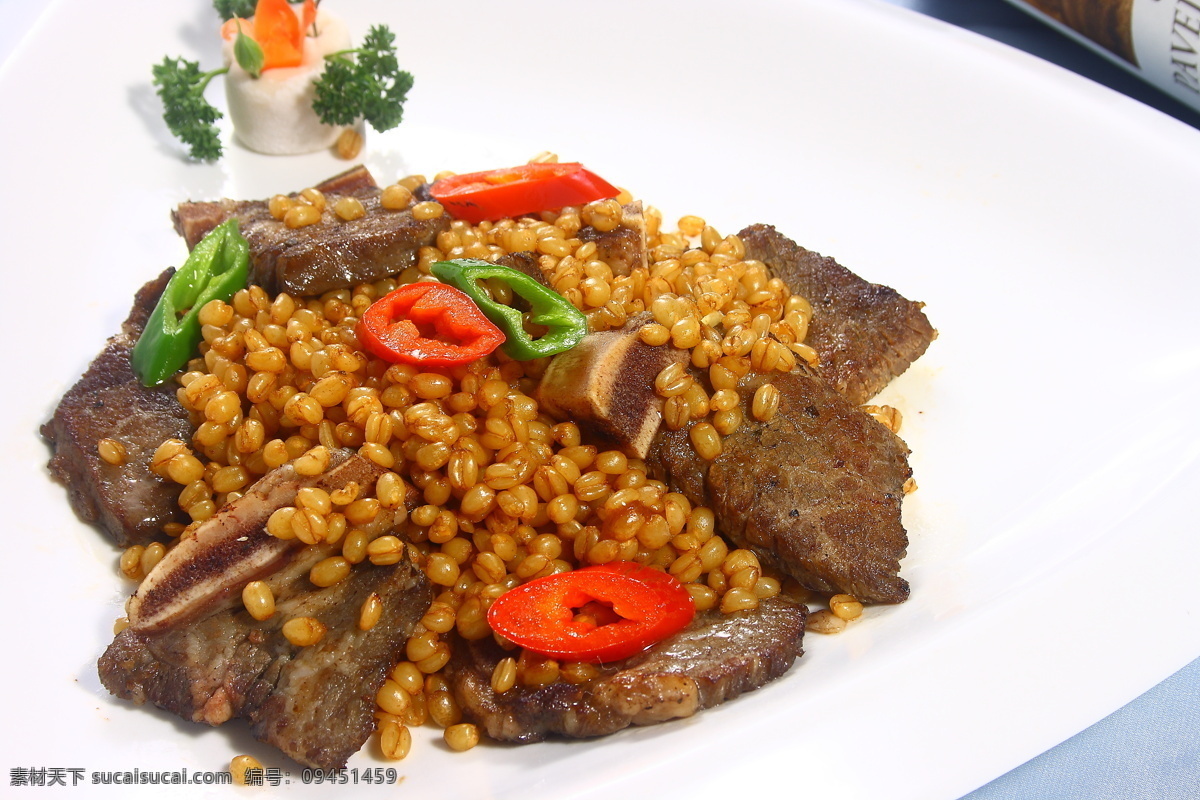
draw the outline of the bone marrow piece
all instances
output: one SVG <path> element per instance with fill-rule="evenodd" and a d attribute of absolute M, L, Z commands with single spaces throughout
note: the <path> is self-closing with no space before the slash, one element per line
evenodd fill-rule
<path fill-rule="evenodd" d="M 494 739 L 521 743 L 538 742 L 550 736 L 589 737 L 611 734 L 632 725 L 647 725 L 685 717 L 750 691 L 784 674 L 800 654 L 806 613 L 804 606 L 779 595 L 764 601 L 757 609 L 726 614 L 713 610 L 702 612 L 681 632 L 624 661 L 602 666 L 598 677 L 580 685 L 560 682 L 540 687 L 517 686 L 500 695 L 491 688 L 490 679 L 497 662 L 509 654 L 489 638 L 458 646 L 448 668 L 451 682 L 465 717 L 479 724 Z"/>
<path fill-rule="evenodd" d="M 856 405 L 866 402 L 924 353 L 936 335 L 919 302 L 909 301 L 889 287 L 870 283 L 829 258 L 802 247 L 769 225 L 755 224 L 744 229 L 738 234 L 746 248 L 746 258 L 760 260 L 795 293 L 804 296 L 813 307 L 813 315 L 805 342 L 816 350 L 820 359 L 818 368 L 823 378 Z"/>
<path fill-rule="evenodd" d="M 331 451 L 330 469 L 315 477 L 301 477 L 289 463 L 274 469 L 250 487 L 241 497 L 220 509 L 216 514 L 197 527 L 192 536 L 175 545 L 142 582 L 127 608 L 131 629 L 143 632 L 161 631 L 197 617 L 222 600 L 235 598 L 245 584 L 274 571 L 291 556 L 297 542 L 274 537 L 264 529 L 272 512 L 294 502 L 299 488 L 316 487 L 331 492 L 351 484 L 372 485 L 384 470 L 365 458 L 346 450 Z M 372 526 L 389 530 L 393 517 L 393 512 L 382 508 Z"/>
<path fill-rule="evenodd" d="M 206 233 L 229 217 L 237 217 L 241 233 L 249 243 L 251 259 L 250 282 L 261 286 L 270 293 L 285 292 L 298 296 L 308 296 L 385 278 L 416 264 L 419 248 L 434 245 L 437 235 L 450 225 L 447 216 L 418 221 L 409 210 L 388 210 L 380 205 L 381 190 L 367 171 L 361 167 L 314 186 L 326 196 L 326 205 L 319 222 L 299 228 L 290 228 L 270 213 L 267 201 L 242 201 L 190 202 L 181 204 L 173 213 L 174 226 L 192 249 Z M 340 196 L 354 197 L 364 206 L 365 214 L 356 220 L 341 220 L 332 209 Z"/>
<path fill-rule="evenodd" d="M 168 438 L 189 439 L 193 429 L 187 413 L 177 400 L 172 384 L 146 389 L 133 373 L 130 353 L 173 271 L 169 269 L 140 289 L 120 333 L 112 337 L 78 382 L 61 399 L 51 419 L 42 426 L 41 433 L 54 450 L 48 465 L 52 476 L 66 486 L 73 511 L 85 522 L 96 524 L 118 546 L 147 543 L 161 533 L 164 523 L 185 522 L 189 519 L 177 506 L 181 486 L 151 473 L 149 465 L 156 448 Z M 117 466 L 99 458 L 96 444 L 104 438 L 118 440 L 126 449 L 126 460 Z"/>
<path fill-rule="evenodd" d="M 661 423 L 663 402 L 654 390 L 654 380 L 660 371 L 673 362 L 686 362 L 688 351 L 645 345 L 638 337 L 638 330 L 654 321 L 647 313 L 630 320 L 622 329 L 589 333 L 579 345 L 554 357 L 545 371 L 538 389 L 537 400 L 544 410 L 555 418 L 572 420 L 593 436 L 615 443 L 638 458 L 645 458 Z"/>

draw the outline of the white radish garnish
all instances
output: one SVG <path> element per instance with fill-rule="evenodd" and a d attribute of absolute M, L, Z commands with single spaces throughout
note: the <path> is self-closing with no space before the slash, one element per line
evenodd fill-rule
<path fill-rule="evenodd" d="M 280 67 L 264 70 L 258 78 L 252 77 L 234 59 L 232 38 L 224 43 L 223 52 L 229 70 L 225 77 L 228 110 L 237 140 L 250 149 L 260 153 L 275 155 L 295 155 L 314 152 L 332 146 L 345 127 L 322 124 L 313 109 L 314 82 L 326 68 L 324 55 L 351 48 L 349 33 L 343 21 L 331 14 L 319 9 L 314 25 L 316 36 L 311 29 L 304 31 L 302 63 L 295 67 Z"/>

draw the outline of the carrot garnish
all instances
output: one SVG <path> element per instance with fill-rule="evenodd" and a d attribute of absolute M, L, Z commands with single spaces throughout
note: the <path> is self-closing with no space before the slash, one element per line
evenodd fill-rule
<path fill-rule="evenodd" d="M 258 0 L 255 11 L 253 37 L 263 50 L 264 58 L 263 69 L 299 66 L 302 60 L 303 30 L 300 22 L 286 0 Z"/>

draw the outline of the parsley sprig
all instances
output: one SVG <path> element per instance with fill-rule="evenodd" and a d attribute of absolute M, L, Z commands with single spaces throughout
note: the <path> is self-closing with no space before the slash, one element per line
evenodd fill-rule
<path fill-rule="evenodd" d="M 213 0 L 213 6 L 223 21 L 236 17 L 248 18 L 254 14 L 256 5 L 256 0 Z"/>
<path fill-rule="evenodd" d="M 385 24 L 370 27 L 361 47 L 327 55 L 326 70 L 315 83 L 314 110 L 322 121 L 331 125 L 352 125 L 361 117 L 377 131 L 386 131 L 400 124 L 403 114 L 403 105 L 413 84 L 413 75 L 399 68 L 394 43 L 394 35 Z"/>
<path fill-rule="evenodd" d="M 164 57 L 163 62 L 152 67 L 153 82 L 164 105 L 164 120 L 172 134 L 189 146 L 191 157 L 202 160 L 215 160 L 222 155 L 222 147 L 215 123 L 224 115 L 204 98 L 204 91 L 214 76 L 228 72 L 228 67 L 202 73 L 198 63 L 181 58 Z"/>

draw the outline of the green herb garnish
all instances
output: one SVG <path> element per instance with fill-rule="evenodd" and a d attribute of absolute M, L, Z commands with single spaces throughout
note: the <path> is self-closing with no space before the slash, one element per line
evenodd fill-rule
<path fill-rule="evenodd" d="M 220 16 L 222 20 L 228 20 L 235 17 L 249 18 L 254 14 L 256 6 L 256 0 L 213 0 L 213 4 L 214 8 Z"/>
<path fill-rule="evenodd" d="M 256 79 L 261 76 L 265 60 L 264 52 L 261 46 L 252 38 L 244 33 L 240 21 L 237 26 L 237 35 L 234 42 L 233 51 L 235 59 L 241 68 L 247 72 L 251 77 Z"/>
<path fill-rule="evenodd" d="M 222 155 L 222 147 L 215 123 L 224 115 L 204 98 L 204 91 L 213 77 L 228 72 L 228 67 L 202 73 L 198 63 L 179 58 L 165 57 L 162 63 L 152 67 L 153 82 L 164 105 L 164 120 L 173 135 L 189 146 L 191 156 L 201 160 L 215 160 Z"/>
<path fill-rule="evenodd" d="M 361 117 L 380 133 L 395 127 L 401 122 L 406 97 L 413 84 L 413 75 L 399 68 L 394 45 L 394 36 L 386 25 L 372 26 L 360 47 L 329 54 L 325 71 L 315 83 L 314 111 L 324 123 L 332 125 L 353 125 Z"/>

